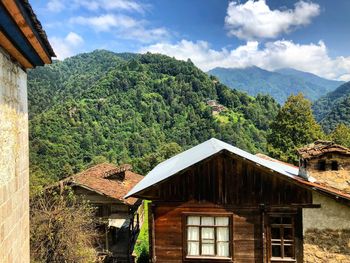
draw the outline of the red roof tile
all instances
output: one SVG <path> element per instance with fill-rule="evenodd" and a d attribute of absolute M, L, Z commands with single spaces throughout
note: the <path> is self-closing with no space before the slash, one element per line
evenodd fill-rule
<path fill-rule="evenodd" d="M 94 166 L 82 172 L 65 179 L 65 181 L 74 184 L 84 187 L 96 192 L 118 200 L 128 205 L 132 205 L 139 199 L 133 198 L 124 199 L 124 196 L 144 177 L 131 171 L 130 172 L 131 166 L 129 165 L 118 166 L 111 164 L 107 163 L 103 163 Z"/>

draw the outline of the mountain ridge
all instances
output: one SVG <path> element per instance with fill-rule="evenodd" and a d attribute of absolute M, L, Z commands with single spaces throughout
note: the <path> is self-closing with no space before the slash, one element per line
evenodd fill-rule
<path fill-rule="evenodd" d="M 231 88 L 246 92 L 250 95 L 255 96 L 260 93 L 269 95 L 273 97 L 282 105 L 289 95 L 301 92 L 310 100 L 314 101 L 322 96 L 326 93 L 335 89 L 344 82 L 324 79 L 314 74 L 300 71 L 293 69 L 287 68 L 274 71 L 269 71 L 255 66 L 243 68 L 215 68 L 207 72 L 208 74 L 216 76 L 219 80 Z"/>

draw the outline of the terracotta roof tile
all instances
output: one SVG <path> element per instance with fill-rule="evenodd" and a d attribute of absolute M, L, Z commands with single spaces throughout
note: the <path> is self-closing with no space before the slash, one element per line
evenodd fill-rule
<path fill-rule="evenodd" d="M 133 198 L 124 199 L 124 196 L 144 177 L 131 171 L 130 172 L 131 166 L 129 165 L 118 166 L 111 164 L 107 163 L 103 163 L 94 166 L 82 172 L 65 179 L 65 181 L 71 183 L 82 186 L 115 199 L 117 199 L 128 205 L 132 205 L 139 199 Z"/>

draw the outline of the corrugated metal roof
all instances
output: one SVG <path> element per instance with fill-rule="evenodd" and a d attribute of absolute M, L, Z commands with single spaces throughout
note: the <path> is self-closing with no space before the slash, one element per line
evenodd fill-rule
<path fill-rule="evenodd" d="M 294 178 L 298 176 L 299 168 L 284 164 L 271 161 L 264 159 L 233 146 L 217 139 L 213 138 L 200 144 L 169 159 L 159 164 L 144 177 L 125 197 L 126 198 L 131 196 L 178 173 L 195 164 L 215 154 L 224 150 L 228 151 L 234 154 L 251 161 L 257 164 L 272 170 L 289 177 Z"/>

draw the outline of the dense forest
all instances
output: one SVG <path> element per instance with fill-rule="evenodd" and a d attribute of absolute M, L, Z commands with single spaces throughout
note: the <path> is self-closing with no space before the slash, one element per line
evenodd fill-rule
<path fill-rule="evenodd" d="M 60 179 L 77 172 L 95 163 L 105 161 L 116 163 L 131 163 L 136 171 L 145 174 L 159 162 L 180 151 L 213 137 L 226 141 L 251 152 L 266 152 L 267 147 L 266 136 L 271 122 L 277 114 L 279 107 L 272 97 L 260 95 L 253 97 L 227 87 L 200 70 L 190 61 L 179 61 L 163 55 L 147 54 L 140 55 L 124 53 L 118 54 L 107 51 L 99 50 L 91 53 L 83 54 L 30 71 L 28 76 L 30 131 L 30 156 L 32 184 L 41 184 Z M 218 115 L 213 115 L 211 107 L 207 104 L 207 100 L 215 100 L 227 109 Z"/>
<path fill-rule="evenodd" d="M 216 76 L 221 82 L 229 87 L 244 91 L 250 95 L 255 96 L 260 93 L 269 94 L 279 103 L 284 103 L 290 95 L 295 95 L 302 91 L 305 97 L 312 101 L 314 101 L 325 94 L 334 90 L 344 82 L 325 79 L 310 73 L 304 72 L 289 68 L 282 69 L 274 71 L 270 71 L 254 66 L 255 67 L 239 68 L 215 68 L 209 71 L 208 74 Z"/>
<path fill-rule="evenodd" d="M 347 82 L 339 87 L 335 90 L 327 94 L 315 102 L 313 106 L 313 110 L 316 118 L 320 123 L 325 131 L 328 133 L 335 129 L 338 124 L 343 123 L 350 126 L 350 82 Z"/>

